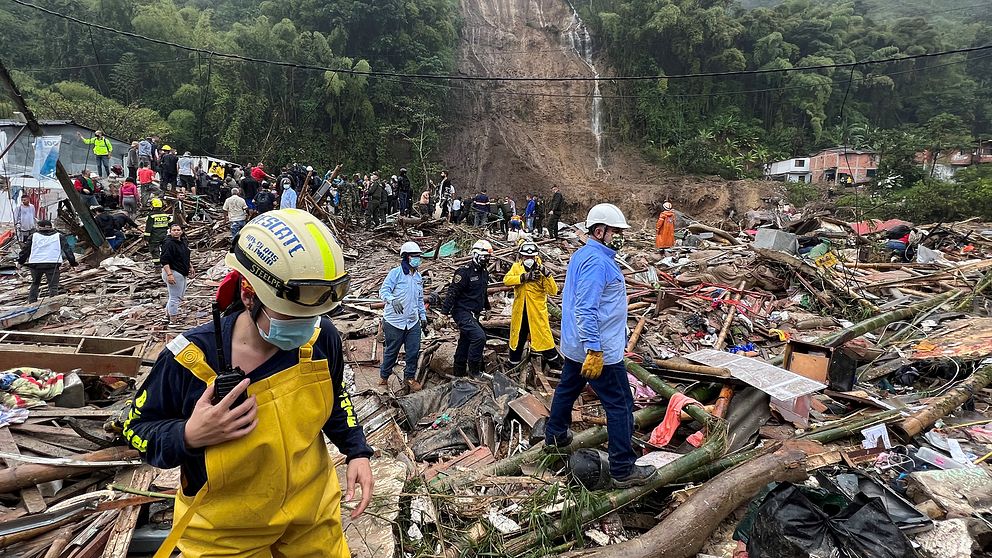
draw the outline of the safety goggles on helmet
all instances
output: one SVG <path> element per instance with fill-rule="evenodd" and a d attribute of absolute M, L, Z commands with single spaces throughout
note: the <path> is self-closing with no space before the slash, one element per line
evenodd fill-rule
<path fill-rule="evenodd" d="M 321 279 L 293 279 L 285 282 L 269 272 L 240 247 L 235 238 L 231 251 L 239 262 L 253 275 L 272 288 L 277 297 L 305 307 L 315 307 L 323 305 L 329 301 L 340 302 L 345 298 L 350 286 L 350 276 L 346 273 L 339 277 L 331 280 Z"/>

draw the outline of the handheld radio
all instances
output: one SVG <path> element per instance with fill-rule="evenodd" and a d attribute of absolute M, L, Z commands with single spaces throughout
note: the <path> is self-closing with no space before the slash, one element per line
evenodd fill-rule
<path fill-rule="evenodd" d="M 214 391 L 212 403 L 216 405 L 247 377 L 239 367 L 232 368 L 230 362 L 225 358 L 221 328 L 221 320 L 219 304 L 215 301 L 212 308 L 217 356 L 221 369 L 214 382 Z M 236 407 L 248 399 L 245 391 L 235 401 L 231 407 Z"/>

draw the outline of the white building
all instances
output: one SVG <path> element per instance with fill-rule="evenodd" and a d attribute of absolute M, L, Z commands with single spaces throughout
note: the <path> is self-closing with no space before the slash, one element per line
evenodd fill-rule
<path fill-rule="evenodd" d="M 766 179 L 791 182 L 811 182 L 810 159 L 807 157 L 799 157 L 766 164 L 764 175 Z"/>

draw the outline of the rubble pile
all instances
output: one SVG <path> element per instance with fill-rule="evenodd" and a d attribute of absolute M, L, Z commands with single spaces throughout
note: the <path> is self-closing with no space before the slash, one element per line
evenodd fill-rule
<path fill-rule="evenodd" d="M 344 340 L 347 383 L 358 419 L 375 449 L 376 496 L 366 515 L 345 523 L 348 543 L 356 556 L 727 556 L 778 557 L 826 555 L 964 557 L 992 549 L 990 456 L 992 452 L 992 318 L 986 291 L 992 279 L 992 225 L 970 222 L 915 226 L 896 221 L 847 223 L 824 212 L 801 214 L 772 210 L 750 212 L 739 230 L 723 231 L 680 214 L 676 247 L 658 250 L 651 230 L 629 231 L 619 258 L 628 292 L 627 372 L 635 402 L 635 447 L 658 472 L 646 486 L 610 491 L 597 482 L 605 464 L 606 418 L 595 395 L 588 389 L 572 409 L 574 439 L 565 454 L 545 451 L 543 429 L 560 373 L 535 353 L 513 368 L 506 361 L 513 290 L 500 281 L 516 258 L 516 244 L 466 225 L 398 217 L 370 230 L 330 216 L 343 247 L 352 281 L 349 296 L 333 319 Z M 25 307 L 25 281 L 9 268 L 0 283 L 7 304 L 0 309 L 0 361 L 4 376 L 36 370 L 62 387 L 0 416 L 0 458 L 0 554 L 35 557 L 150 555 L 168 531 L 178 474 L 137 464 L 137 454 L 115 441 L 112 424 L 166 342 L 184 329 L 207 320 L 213 292 L 228 270 L 222 265 L 230 235 L 221 222 L 193 222 L 188 230 L 196 273 L 186 297 L 185 324 L 164 326 L 165 288 L 140 243 L 62 276 L 65 294 Z M 421 245 L 430 332 L 422 341 L 417 379 L 425 388 L 412 394 L 398 376 L 378 386 L 383 347 L 381 285 L 403 242 L 413 239 Z M 489 293 L 492 308 L 480 321 L 487 331 L 486 372 L 481 380 L 452 376 L 455 328 L 440 318 L 439 303 L 456 268 L 468 260 L 467 250 L 483 233 L 494 245 Z M 560 239 L 536 238 L 544 263 L 561 286 L 571 254 L 586 241 L 581 223 L 561 230 Z M 553 335 L 560 337 L 560 296 L 548 300 Z"/>

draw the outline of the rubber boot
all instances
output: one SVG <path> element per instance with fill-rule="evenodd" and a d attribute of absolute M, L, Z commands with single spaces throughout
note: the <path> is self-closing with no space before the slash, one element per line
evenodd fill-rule
<path fill-rule="evenodd" d="M 468 371 L 470 376 L 474 379 L 479 379 L 484 371 L 484 361 L 473 361 L 468 363 Z"/>
<path fill-rule="evenodd" d="M 455 361 L 453 365 L 453 375 L 456 377 L 462 377 L 466 376 L 467 364 L 465 361 Z"/>
<path fill-rule="evenodd" d="M 637 486 L 641 486 L 648 483 L 657 472 L 658 469 L 652 466 L 640 465 L 635 464 L 630 472 L 626 477 L 620 478 L 612 478 L 612 487 L 620 489 L 629 488 Z"/>

